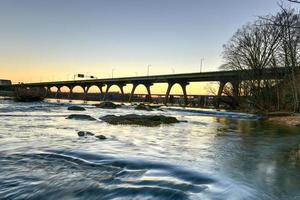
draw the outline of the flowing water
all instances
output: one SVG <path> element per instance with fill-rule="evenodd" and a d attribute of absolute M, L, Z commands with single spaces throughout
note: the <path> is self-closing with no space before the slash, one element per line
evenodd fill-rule
<path fill-rule="evenodd" d="M 151 112 L 134 110 L 132 106 L 127 106 L 113 110 L 98 109 L 91 105 L 82 105 L 88 110 L 79 112 L 97 118 L 109 114 L 119 115 L 132 113 L 139 114 L 161 114 L 176 117 L 187 122 L 156 127 L 145 127 L 128 125 L 110 125 L 100 120 L 96 121 L 85 121 L 66 119 L 68 115 L 79 111 L 67 111 L 68 103 L 43 102 L 39 103 L 18 103 L 6 100 L 0 100 L 0 199 L 159 199 L 300 199 L 300 168 L 299 161 L 292 156 L 291 151 L 300 145 L 300 129 L 278 126 L 260 121 L 256 116 L 252 115 L 193 109 L 167 108 Z M 81 138 L 77 135 L 77 131 L 88 131 L 106 136 L 107 140 L 100 140 L 92 136 Z"/>

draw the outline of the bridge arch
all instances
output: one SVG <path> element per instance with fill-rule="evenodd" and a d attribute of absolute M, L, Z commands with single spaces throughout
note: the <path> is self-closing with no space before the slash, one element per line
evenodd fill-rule
<path fill-rule="evenodd" d="M 51 91 L 49 92 L 57 92 L 59 88 L 58 86 L 50 86 L 47 88 Z"/>
<path fill-rule="evenodd" d="M 140 88 L 143 87 L 147 90 L 146 91 L 145 101 L 147 100 L 151 101 L 151 91 L 150 87 L 154 84 L 150 83 L 133 83 L 132 86 L 132 88 L 129 99 L 129 102 L 133 102 L 132 101 L 134 94 L 138 87 Z"/>
<path fill-rule="evenodd" d="M 103 89 L 104 85 L 92 84 L 94 85 L 91 85 L 87 86 L 87 90 L 86 88 L 87 93 L 92 92 L 98 92 L 98 91 L 102 94 L 103 93 Z"/>
<path fill-rule="evenodd" d="M 101 100 L 102 98 L 103 93 L 103 89 L 104 85 L 92 84 L 94 85 L 90 85 L 86 87 L 86 93 L 85 95 L 87 99 L 88 97 L 88 95 L 92 93 L 99 93 L 99 96 L 97 95 L 99 98 L 97 98 L 97 100 Z"/>
<path fill-rule="evenodd" d="M 108 83 L 110 84 L 106 84 L 106 87 L 105 92 L 103 97 L 103 101 L 104 101 L 106 100 L 110 89 L 113 87 L 117 86 L 119 89 L 124 99 L 124 89 L 123 89 L 126 84 L 122 83 Z"/>
<path fill-rule="evenodd" d="M 240 86 L 241 82 L 238 80 L 221 80 L 219 84 L 219 88 L 218 90 L 216 104 L 216 108 L 219 108 L 220 103 L 222 94 L 224 94 L 227 96 L 232 97 L 233 101 L 232 105 L 230 106 L 234 107 L 238 106 L 238 98 L 240 94 Z"/>
<path fill-rule="evenodd" d="M 168 82 L 168 87 L 166 93 L 165 100 L 164 104 L 167 105 L 169 100 L 171 90 L 173 87 L 173 86 L 178 84 L 181 88 L 183 93 L 184 99 L 184 105 L 186 106 L 188 103 L 186 88 L 189 83 L 185 81 L 181 81 L 183 82 Z"/>

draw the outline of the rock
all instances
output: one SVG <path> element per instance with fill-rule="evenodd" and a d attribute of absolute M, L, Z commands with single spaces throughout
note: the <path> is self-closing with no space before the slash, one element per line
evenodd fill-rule
<path fill-rule="evenodd" d="M 108 101 L 104 101 L 106 102 L 101 102 L 100 104 L 96 105 L 96 107 L 106 109 L 114 109 L 118 107 L 119 107 L 121 106 Z"/>
<path fill-rule="evenodd" d="M 117 125 L 123 124 L 124 125 L 138 125 L 151 127 L 160 125 L 161 124 L 166 124 L 179 123 L 179 121 L 174 117 L 169 117 L 161 115 L 141 115 L 130 114 L 126 115 L 119 116 L 111 115 L 107 115 L 103 117 L 99 118 L 102 120 L 110 124 Z"/>
<path fill-rule="evenodd" d="M 189 122 L 186 120 L 181 120 L 178 122 L 187 123 Z"/>
<path fill-rule="evenodd" d="M 101 140 L 103 140 L 107 139 L 106 136 L 102 135 L 99 135 L 95 136 L 95 137 Z"/>
<path fill-rule="evenodd" d="M 67 108 L 69 109 L 67 110 L 78 111 L 85 111 L 86 109 L 80 106 L 71 106 Z"/>
<path fill-rule="evenodd" d="M 96 119 L 88 115 L 78 114 L 72 114 L 68 116 L 67 119 L 71 119 L 82 120 L 87 120 L 92 121 L 96 120 Z"/>
<path fill-rule="evenodd" d="M 266 116 L 271 117 L 280 117 L 293 116 L 293 113 L 287 112 L 271 112 L 266 114 L 268 115 Z"/>
<path fill-rule="evenodd" d="M 144 104 L 140 104 L 136 106 L 135 109 L 136 110 L 141 110 L 152 111 L 153 109 L 149 106 Z"/>
<path fill-rule="evenodd" d="M 79 137 L 94 136 L 94 134 L 88 131 L 79 131 L 78 134 Z"/>

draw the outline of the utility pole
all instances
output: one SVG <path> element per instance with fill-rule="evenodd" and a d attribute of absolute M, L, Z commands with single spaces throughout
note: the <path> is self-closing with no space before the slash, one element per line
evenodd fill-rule
<path fill-rule="evenodd" d="M 201 58 L 200 63 L 200 73 L 202 72 L 203 64 L 203 60 L 205 59 Z"/>
<path fill-rule="evenodd" d="M 175 72 L 174 68 L 170 68 L 172 69 L 172 73 L 175 74 Z"/>
<path fill-rule="evenodd" d="M 151 64 L 147 65 L 147 76 L 149 76 L 149 68 L 152 66 L 150 65 Z"/>
<path fill-rule="evenodd" d="M 115 69 L 113 67 L 111 75 L 111 76 L 113 80 L 114 74 Z"/>

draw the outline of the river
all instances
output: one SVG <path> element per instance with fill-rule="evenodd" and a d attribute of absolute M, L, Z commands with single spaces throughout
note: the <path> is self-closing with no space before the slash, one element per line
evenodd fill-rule
<path fill-rule="evenodd" d="M 300 141 L 300 129 L 276 125 L 261 121 L 253 115 L 196 109 L 187 109 L 170 107 L 155 111 L 138 111 L 129 105 L 114 110 L 100 109 L 88 104 L 81 104 L 87 110 L 79 112 L 98 118 L 108 114 L 120 115 L 132 113 L 139 114 L 161 114 L 176 117 L 181 120 L 188 121 L 172 125 L 163 125 L 156 127 L 145 127 L 128 125 L 110 125 L 100 120 L 96 121 L 85 121 L 66 119 L 68 115 L 77 112 L 66 110 L 70 103 L 66 101 L 58 103 L 52 100 L 39 103 L 19 103 L 8 100 L 0 100 L 0 199 L 153 199 L 277 199 L 300 199 L 300 162 L 291 155 L 292 150 L 299 147 Z M 106 136 L 107 140 L 100 140 L 92 136 L 84 138 L 78 137 L 77 131 L 88 131 Z M 73 102 L 74 105 L 82 102 Z"/>

